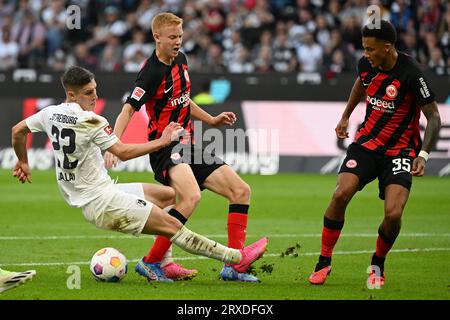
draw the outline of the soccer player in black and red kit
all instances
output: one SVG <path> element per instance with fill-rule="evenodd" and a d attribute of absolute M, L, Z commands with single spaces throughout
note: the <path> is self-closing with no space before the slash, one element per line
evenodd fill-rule
<path fill-rule="evenodd" d="M 150 162 L 155 174 L 155 179 L 163 184 L 171 186 L 175 190 L 178 201 L 169 213 L 185 223 L 195 209 L 201 197 L 201 189 L 208 189 L 229 199 L 228 230 L 228 245 L 233 248 L 242 248 L 245 242 L 248 212 L 250 201 L 250 188 L 233 170 L 220 159 L 197 148 L 192 140 L 193 128 L 191 117 L 201 120 L 213 126 L 232 125 L 237 118 L 233 112 L 224 112 L 213 118 L 190 99 L 191 87 L 186 56 L 180 50 L 183 36 L 182 19 L 170 13 L 162 13 L 155 16 L 152 22 L 152 30 L 157 48 L 146 62 L 137 76 L 133 89 L 116 121 L 114 131 L 120 139 L 133 114 L 144 104 L 149 118 L 148 139 L 153 140 L 159 137 L 166 126 L 172 121 L 182 125 L 186 133 L 181 140 L 157 152 L 150 154 Z M 140 274 L 151 280 L 155 280 L 154 274 L 162 270 L 167 278 L 177 280 L 194 276 L 197 270 L 188 270 L 173 262 L 164 266 L 159 265 L 171 245 L 170 240 L 158 235 L 149 254 L 140 261 L 141 270 L 148 270 L 147 274 Z M 220 274 L 223 280 L 254 282 L 259 281 L 255 276 L 245 272 L 238 272 L 231 266 L 225 265 Z M 107 167 L 114 165 L 115 159 L 109 155 L 105 156 Z M 165 277 L 157 277 L 157 281 L 166 281 Z"/>
<path fill-rule="evenodd" d="M 346 207 L 356 192 L 363 189 L 365 185 L 378 178 L 379 184 L 379 196 L 384 202 L 384 219 L 379 227 L 375 253 L 372 257 L 368 284 L 379 287 L 385 283 L 384 266 L 385 258 L 395 241 L 400 231 L 402 214 L 408 198 L 412 182 L 412 176 L 423 176 L 425 169 L 425 165 L 430 152 L 437 140 L 440 127 L 440 117 L 434 96 L 416 61 L 411 57 L 395 50 L 396 30 L 389 22 L 381 20 L 380 26 L 366 25 L 362 31 L 362 39 L 364 54 L 358 65 L 358 77 L 355 82 L 345 110 L 335 130 L 338 138 L 344 139 L 348 137 L 347 129 L 350 115 L 364 96 L 366 103 L 366 114 L 365 119 L 353 142 L 348 148 L 346 157 L 339 171 L 337 186 L 324 216 L 321 253 L 314 271 L 309 278 L 311 284 L 323 284 L 331 271 L 331 261 L 333 250 L 343 227 Z M 427 122 L 422 145 L 419 127 L 419 119 L 421 111 L 426 116 Z"/>

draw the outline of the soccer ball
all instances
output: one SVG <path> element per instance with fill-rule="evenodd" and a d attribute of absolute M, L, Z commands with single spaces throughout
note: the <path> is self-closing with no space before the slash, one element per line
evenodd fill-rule
<path fill-rule="evenodd" d="M 107 247 L 99 250 L 94 254 L 91 260 L 90 267 L 91 272 L 97 281 L 108 282 L 118 282 L 126 275 L 127 271 L 127 259 L 121 252 L 114 248 Z"/>

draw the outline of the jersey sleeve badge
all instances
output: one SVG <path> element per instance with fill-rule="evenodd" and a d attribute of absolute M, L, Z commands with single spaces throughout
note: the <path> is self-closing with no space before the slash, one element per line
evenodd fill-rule
<path fill-rule="evenodd" d="M 136 87 L 133 91 L 131 97 L 132 98 L 138 101 L 142 98 L 146 91 L 143 89 L 139 87 Z"/>
<path fill-rule="evenodd" d="M 109 136 L 112 135 L 113 132 L 113 128 L 109 125 L 103 128 L 105 129 L 103 129 Z"/>

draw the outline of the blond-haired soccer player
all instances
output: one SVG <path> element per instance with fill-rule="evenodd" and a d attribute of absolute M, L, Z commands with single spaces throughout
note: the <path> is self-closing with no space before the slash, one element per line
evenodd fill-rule
<path fill-rule="evenodd" d="M 225 197 L 229 202 L 228 219 L 228 247 L 242 249 L 245 242 L 251 191 L 250 186 L 241 179 L 230 166 L 226 165 L 221 159 L 197 146 L 192 140 L 194 127 L 190 117 L 203 121 L 212 126 L 231 125 L 237 120 L 233 112 L 223 112 L 214 117 L 203 110 L 190 98 L 191 87 L 186 56 L 180 51 L 183 37 L 183 20 L 172 13 L 159 13 L 152 21 L 152 30 L 156 45 L 156 49 L 137 75 L 132 91 L 115 123 L 115 134 L 120 138 L 128 125 L 134 113 L 144 105 L 149 116 L 148 140 L 153 141 L 159 138 L 171 121 L 179 122 L 185 130 L 185 135 L 179 140 L 150 154 L 150 161 L 156 180 L 175 189 L 178 201 L 170 211 L 182 224 L 186 223 L 201 199 L 201 190 L 207 189 Z M 143 263 L 150 265 L 159 263 L 171 244 L 170 239 L 162 236 L 157 238 L 149 254 L 143 258 Z M 259 281 L 255 276 L 246 272 L 239 272 L 233 266 L 225 265 L 219 276 L 224 280 L 254 282 Z M 163 267 L 166 276 L 173 279 L 190 273 L 179 265 L 171 264 L 172 268 Z M 118 159 L 107 153 L 105 159 L 108 168 L 114 165 Z"/>
<path fill-rule="evenodd" d="M 72 206 L 81 208 L 86 219 L 100 228 L 138 235 L 142 233 L 163 235 L 188 252 L 213 258 L 231 264 L 238 270 L 243 271 L 247 270 L 252 262 L 262 256 L 267 244 L 267 238 L 263 238 L 246 248 L 238 249 L 229 248 L 189 230 L 175 217 L 143 198 L 123 191 L 109 176 L 105 167 L 101 151 L 107 150 L 122 160 L 126 160 L 159 150 L 168 145 L 179 135 L 182 128 L 178 123 L 172 122 L 168 124 L 158 139 L 144 144 L 124 144 L 116 137 L 106 119 L 93 112 L 97 98 L 95 77 L 90 71 L 74 65 L 66 71 L 61 78 L 66 94 L 66 101 L 58 105 L 49 106 L 15 125 L 12 130 L 12 143 L 18 159 L 12 175 L 23 183 L 27 181 L 31 183 L 31 174 L 28 163 L 26 144 L 26 137 L 29 132 L 45 132 L 52 141 L 55 160 L 56 178 L 61 192 L 66 201 Z M 135 268 L 138 273 L 148 274 L 148 280 L 160 280 L 160 269 L 140 261 Z"/>

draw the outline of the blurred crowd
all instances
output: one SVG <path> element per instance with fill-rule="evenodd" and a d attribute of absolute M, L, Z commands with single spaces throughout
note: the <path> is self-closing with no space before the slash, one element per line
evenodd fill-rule
<path fill-rule="evenodd" d="M 440 75 L 450 75 L 450 2 L 445 0 L 197 0 L 17 0 L 0 0 L 0 70 L 9 70 L 19 68 L 30 68 L 60 71 L 71 65 L 75 64 L 97 71 L 118 72 L 137 72 L 146 58 L 150 56 L 155 46 L 150 30 L 151 20 L 157 14 L 164 11 L 170 11 L 182 17 L 184 22 L 183 52 L 187 54 L 191 71 L 204 72 L 226 72 L 235 73 L 272 72 L 287 73 L 292 72 L 321 73 L 330 79 L 341 72 L 354 72 L 357 61 L 362 56 L 361 28 L 367 21 L 367 9 L 371 4 L 379 7 L 382 18 L 391 21 L 398 30 L 397 48 L 415 57 L 425 69 Z M 72 5 L 79 6 L 81 28 L 68 27 L 67 20 L 74 21 Z"/>

